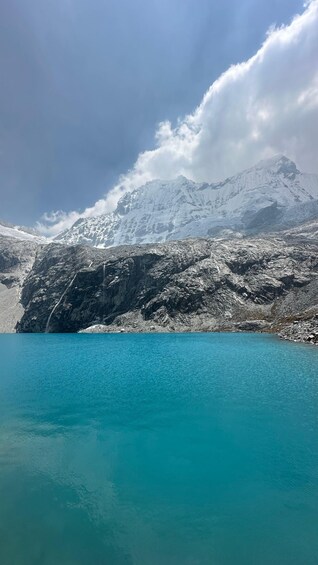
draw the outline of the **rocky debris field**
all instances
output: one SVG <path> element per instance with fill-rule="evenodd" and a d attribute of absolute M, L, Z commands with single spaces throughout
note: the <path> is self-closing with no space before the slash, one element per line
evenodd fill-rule
<path fill-rule="evenodd" d="M 295 319 L 292 323 L 284 325 L 278 333 L 279 337 L 297 342 L 306 342 L 314 345 L 318 345 L 318 313 L 308 319 Z"/>

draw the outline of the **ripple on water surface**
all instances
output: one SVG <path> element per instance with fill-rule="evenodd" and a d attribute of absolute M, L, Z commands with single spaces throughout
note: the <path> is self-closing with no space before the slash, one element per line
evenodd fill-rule
<path fill-rule="evenodd" d="M 279 341 L 276 337 L 246 334 L 88 335 L 0 335 L 0 565 L 118 565 L 122 564 L 291 565 L 318 565 L 318 348 Z"/>

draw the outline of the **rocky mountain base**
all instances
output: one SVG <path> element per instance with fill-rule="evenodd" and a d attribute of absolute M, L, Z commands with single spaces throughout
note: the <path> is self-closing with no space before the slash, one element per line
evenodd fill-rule
<path fill-rule="evenodd" d="M 292 238 L 289 233 L 287 238 L 271 236 L 235 240 L 217 239 L 192 239 L 159 244 L 125 246 L 109 249 L 99 249 L 82 246 L 67 246 L 56 244 L 40 247 L 33 266 L 23 285 L 21 299 L 24 313 L 16 328 L 20 332 L 88 332 L 227 331 L 281 331 L 299 317 L 299 313 L 310 311 L 318 314 L 318 245 L 315 240 Z"/>

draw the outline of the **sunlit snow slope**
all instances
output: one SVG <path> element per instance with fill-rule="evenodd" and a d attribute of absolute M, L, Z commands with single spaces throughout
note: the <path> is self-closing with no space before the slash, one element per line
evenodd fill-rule
<path fill-rule="evenodd" d="M 0 235 L 7 237 L 16 239 L 24 241 L 28 241 L 36 243 L 46 243 L 47 239 L 39 235 L 31 230 L 26 232 L 27 228 L 23 228 L 19 226 L 16 226 L 0 221 Z"/>

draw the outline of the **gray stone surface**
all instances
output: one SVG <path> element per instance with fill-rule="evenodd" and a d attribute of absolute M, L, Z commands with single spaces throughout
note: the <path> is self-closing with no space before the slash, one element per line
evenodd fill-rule
<path fill-rule="evenodd" d="M 309 308 L 318 312 L 318 244 L 314 241 L 270 236 L 266 238 L 253 238 L 236 240 L 214 239 L 196 239 L 157 244 L 126 246 L 104 250 L 80 246 L 49 245 L 41 249 L 23 286 L 21 298 L 25 311 L 17 330 L 21 332 L 76 332 L 88 328 L 92 331 L 244 331 L 273 331 L 284 324 L 288 324 Z"/>
<path fill-rule="evenodd" d="M 23 308 L 20 299 L 21 287 L 25 278 L 32 267 L 38 245 L 31 241 L 21 241 L 15 238 L 6 237 L 0 235 L 0 332 L 5 333 L 10 333 L 15 332 L 16 323 L 20 320 L 23 313 Z"/>
<path fill-rule="evenodd" d="M 19 287 L 15 286 L 8 288 L 0 282 L 0 331 L 3 333 L 14 333 L 16 324 L 21 318 L 23 314 L 23 308 L 19 300 Z"/>
<path fill-rule="evenodd" d="M 309 343 L 314 345 L 318 345 L 318 314 L 312 315 L 311 311 L 305 312 L 302 315 L 304 319 L 296 319 L 291 323 L 283 325 L 280 329 L 278 334 L 281 338 L 298 342 L 304 342 Z"/>

